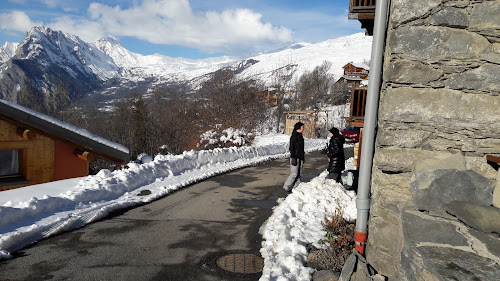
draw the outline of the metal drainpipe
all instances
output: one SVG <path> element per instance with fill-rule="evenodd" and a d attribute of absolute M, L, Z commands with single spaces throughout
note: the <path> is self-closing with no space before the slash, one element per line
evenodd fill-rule
<path fill-rule="evenodd" d="M 382 79 L 382 70 L 385 42 L 388 7 L 388 0 L 379 0 L 376 4 L 376 10 L 374 22 L 374 30 L 371 57 L 369 82 L 367 94 L 366 107 L 364 122 L 361 157 L 360 162 L 360 169 L 356 204 L 357 210 L 357 216 L 355 237 L 356 243 L 356 250 L 364 256 L 365 245 L 367 234 L 367 229 L 368 217 L 370 206 L 370 190 L 371 172 L 373 160 L 377 120 L 379 98 Z"/>

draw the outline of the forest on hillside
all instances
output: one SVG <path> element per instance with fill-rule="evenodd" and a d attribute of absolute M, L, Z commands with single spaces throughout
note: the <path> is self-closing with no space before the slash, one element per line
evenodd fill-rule
<path fill-rule="evenodd" d="M 132 160 L 142 153 L 150 155 L 163 154 L 178 154 L 190 149 L 202 149 L 238 145 L 234 143 L 204 143 L 201 136 L 208 131 L 215 135 L 227 134 L 227 129 L 232 128 L 237 129 L 236 133 L 249 144 L 255 134 L 263 131 L 272 132 L 282 132 L 284 128 L 284 111 L 318 109 L 322 106 L 347 103 L 350 96 L 344 89 L 336 89 L 333 85 L 336 79 L 330 73 L 331 63 L 326 61 L 310 72 L 306 72 L 295 81 L 291 80 L 292 75 L 279 68 L 273 74 L 273 81 L 271 88 L 256 80 L 238 80 L 233 71 L 223 68 L 215 72 L 196 92 L 187 94 L 187 89 L 181 85 L 159 88 L 149 93 L 134 91 L 127 97 L 116 101 L 113 111 L 103 111 L 96 107 L 78 107 L 78 93 L 71 92 L 63 83 L 57 84 L 58 94 L 42 100 L 33 97 L 33 92 L 27 91 L 19 95 L 18 103 L 27 107 L 87 130 L 95 134 L 121 144 L 129 148 Z M 274 104 L 265 100 L 263 94 L 269 87 L 281 94 Z M 98 160 L 91 164 L 91 170 L 98 170 L 108 164 Z"/>

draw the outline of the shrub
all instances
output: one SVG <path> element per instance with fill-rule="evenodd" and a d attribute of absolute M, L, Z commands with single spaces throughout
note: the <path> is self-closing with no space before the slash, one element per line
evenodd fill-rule
<path fill-rule="evenodd" d="M 355 222 L 346 220 L 343 216 L 343 211 L 340 209 L 336 209 L 335 214 L 329 219 L 326 215 L 321 223 L 326 232 L 325 237 L 318 242 L 321 244 L 326 244 L 330 246 L 326 249 L 322 249 L 312 252 L 308 257 L 308 264 L 314 265 L 314 267 L 321 270 L 324 269 L 339 271 L 342 269 L 343 265 L 351 253 L 354 247 L 354 236 Z"/>

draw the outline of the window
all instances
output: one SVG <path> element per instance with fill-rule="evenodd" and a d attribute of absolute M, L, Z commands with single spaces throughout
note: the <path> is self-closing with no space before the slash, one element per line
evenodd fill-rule
<path fill-rule="evenodd" d="M 0 150 L 0 177 L 20 176 L 19 154 L 19 150 Z"/>

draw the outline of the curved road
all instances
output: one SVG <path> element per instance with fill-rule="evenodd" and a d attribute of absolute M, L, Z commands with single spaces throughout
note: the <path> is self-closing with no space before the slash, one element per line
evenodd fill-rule
<path fill-rule="evenodd" d="M 288 196 L 281 186 L 289 172 L 288 159 L 279 159 L 260 165 L 242 169 L 214 177 L 190 186 L 149 204 L 116 213 L 106 219 L 86 226 L 78 230 L 56 236 L 37 243 L 14 254 L 14 259 L 0 263 L 0 280 L 198 280 L 259 280 L 260 273 L 251 274 L 233 273 L 218 268 L 215 261 L 223 255 L 240 252 L 251 253 L 259 256 L 262 238 L 258 232 L 260 227 L 271 214 L 278 198 Z M 326 157 L 318 152 L 314 152 L 306 156 L 303 181 L 307 181 L 322 172 L 326 167 Z"/>

